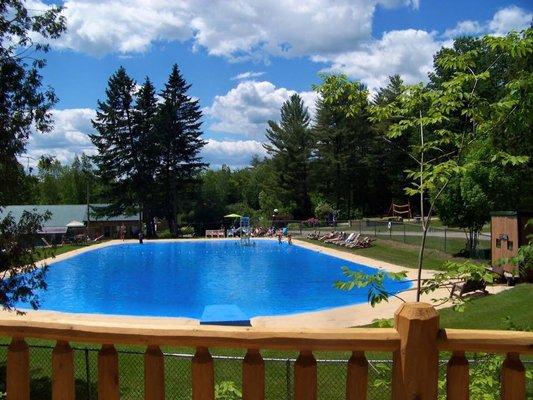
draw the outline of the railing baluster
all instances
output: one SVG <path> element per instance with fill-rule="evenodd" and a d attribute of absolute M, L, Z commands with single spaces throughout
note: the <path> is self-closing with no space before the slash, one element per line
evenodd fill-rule
<path fill-rule="evenodd" d="M 501 389 L 501 396 L 502 400 L 521 400 L 526 398 L 526 392 L 525 369 L 519 357 L 519 353 L 508 353 L 506 358 L 502 364 L 501 374 L 502 378 Z"/>
<path fill-rule="evenodd" d="M 469 363 L 465 356 L 465 352 L 461 351 L 454 351 L 447 365 L 446 384 L 447 400 L 469 400 Z"/>
<path fill-rule="evenodd" d="M 425 303 L 405 303 L 395 312 L 395 326 L 401 339 L 400 349 L 394 352 L 393 358 L 394 362 L 393 371 L 393 400 L 409 400 L 413 399 L 430 400 L 437 400 L 438 388 L 438 360 L 439 354 L 437 346 L 437 339 L 439 331 L 439 316 L 434 307 Z"/>
<path fill-rule="evenodd" d="M 52 352 L 52 368 L 53 372 L 52 379 L 52 400 L 74 400 L 75 396 L 74 365 L 73 351 L 68 342 L 58 340 Z"/>
<path fill-rule="evenodd" d="M 120 400 L 119 383 L 119 379 L 118 356 L 117 352 L 113 345 L 103 344 L 101 349 L 98 354 L 98 400 Z"/>
<path fill-rule="evenodd" d="M 164 365 L 164 359 L 163 354 L 158 346 L 148 346 L 144 355 L 145 399 L 148 400 L 165 400 L 165 388 Z"/>
<path fill-rule="evenodd" d="M 243 400 L 264 400 L 265 396 L 265 364 L 258 349 L 248 349 L 243 361 L 242 371 L 243 391 Z"/>
<path fill-rule="evenodd" d="M 27 343 L 21 338 L 13 337 L 13 338 L 8 348 L 7 359 L 7 383 L 6 381 L 7 397 L 8 400 L 29 400 L 30 396 L 29 381 L 29 351 Z"/>
<path fill-rule="evenodd" d="M 294 400 L 317 400 L 317 363 L 311 351 L 301 351 L 294 365 L 294 372 L 295 376 L 294 387 L 295 393 Z"/>
<path fill-rule="evenodd" d="M 367 400 L 368 369 L 368 362 L 363 351 L 361 352 L 353 352 L 348 362 L 346 388 L 346 400 Z"/>
<path fill-rule="evenodd" d="M 214 367 L 213 360 L 207 348 L 205 347 L 198 347 L 194 356 L 192 359 L 192 378 L 193 400 L 214 400 Z"/>

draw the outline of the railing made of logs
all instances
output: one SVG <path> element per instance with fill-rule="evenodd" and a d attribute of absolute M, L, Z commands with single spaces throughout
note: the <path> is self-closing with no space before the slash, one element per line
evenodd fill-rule
<path fill-rule="evenodd" d="M 195 347 L 196 353 L 192 360 L 192 386 L 193 400 L 214 400 L 214 364 L 208 348 L 238 348 L 247 349 L 242 368 L 242 391 L 244 400 L 261 400 L 265 398 L 265 369 L 260 349 L 297 350 L 299 354 L 294 366 L 294 400 L 313 400 L 317 398 L 317 365 L 312 351 L 351 351 L 352 355 L 347 364 L 346 400 L 367 399 L 368 364 L 364 352 L 373 351 L 392 352 L 394 361 L 392 379 L 393 400 L 436 400 L 438 388 L 438 366 L 439 352 L 446 351 L 452 354 L 447 366 L 447 400 L 464 400 L 469 398 L 469 367 L 465 351 L 507 354 L 501 369 L 501 398 L 505 400 L 524 400 L 526 396 L 525 370 L 519 354 L 533 354 L 533 333 L 504 331 L 439 329 L 439 315 L 431 305 L 423 303 L 406 303 L 395 313 L 395 329 L 362 328 L 327 330 L 274 331 L 251 328 L 201 326 L 197 327 L 171 328 L 167 325 L 159 329 L 131 326 L 104 324 L 73 324 L 41 320 L 30 320 L 0 317 L 0 335 L 12 337 L 7 356 L 7 400 L 29 400 L 30 377 L 29 372 L 29 350 L 24 338 L 37 338 L 55 340 L 56 345 L 52 353 L 52 395 L 54 400 L 70 400 L 75 398 L 73 352 L 68 342 L 88 342 L 102 344 L 98 357 L 98 400 L 116 400 L 120 399 L 118 355 L 114 345 L 146 345 L 144 362 L 145 380 L 145 400 L 163 400 L 165 396 L 164 361 L 160 346 Z"/>

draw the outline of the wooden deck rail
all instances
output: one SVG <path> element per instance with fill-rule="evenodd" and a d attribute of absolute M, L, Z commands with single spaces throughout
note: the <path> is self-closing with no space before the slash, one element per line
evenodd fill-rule
<path fill-rule="evenodd" d="M 65 321 L 26 320 L 22 318 L 0 317 L 0 335 L 13 337 L 7 355 L 7 400 L 29 400 L 29 350 L 24 338 L 56 339 L 57 343 L 52 353 L 52 395 L 54 400 L 74 400 L 74 374 L 73 351 L 68 342 L 89 342 L 102 344 L 98 357 L 98 400 L 116 400 L 120 399 L 118 355 L 114 346 L 118 344 L 145 345 L 145 400 L 164 400 L 164 362 L 160 346 L 189 346 L 197 349 L 192 361 L 192 386 L 193 400 L 214 400 L 215 377 L 213 360 L 208 348 L 238 348 L 247 349 L 242 368 L 243 400 L 261 400 L 265 398 L 265 365 L 260 353 L 262 349 L 297 350 L 300 354 L 294 365 L 294 400 L 312 400 L 317 398 L 317 365 L 312 351 L 351 351 L 352 355 L 347 364 L 346 400 L 366 399 L 368 379 L 368 363 L 364 352 L 373 351 L 392 352 L 394 361 L 392 379 L 393 400 L 437 400 L 439 350 L 453 352 L 447 367 L 447 398 L 451 400 L 468 399 L 469 367 L 464 352 L 473 351 L 506 354 L 501 376 L 501 398 L 505 400 L 525 400 L 525 372 L 519 354 L 533 354 L 533 333 L 521 332 L 439 329 L 439 315 L 432 306 L 422 303 L 407 303 L 396 312 L 394 329 L 365 329 L 361 328 L 330 330 L 275 331 L 250 328 L 202 326 L 181 328 L 131 325 L 103 323 L 72 324 Z"/>

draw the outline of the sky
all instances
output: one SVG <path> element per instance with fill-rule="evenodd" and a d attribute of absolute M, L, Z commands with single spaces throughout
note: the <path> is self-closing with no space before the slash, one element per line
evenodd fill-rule
<path fill-rule="evenodd" d="M 48 62 L 43 72 L 44 83 L 54 88 L 59 100 L 53 111 L 55 125 L 52 133 L 32 135 L 23 163 L 32 165 L 43 154 L 56 156 L 64 164 L 83 152 L 93 155 L 95 151 L 88 136 L 93 130 L 91 123 L 99 99 L 104 100 L 108 77 L 122 65 L 139 84 L 148 76 L 161 91 L 173 64 L 177 63 L 185 79 L 192 84 L 189 94 L 199 99 L 203 112 L 203 136 L 207 143 L 201 154 L 214 169 L 225 163 L 236 168 L 246 166 L 254 154 L 264 155 L 265 128 L 267 120 L 278 120 L 280 106 L 294 93 L 299 93 L 313 116 L 316 97 L 311 85 L 319 83 L 319 72 L 343 73 L 364 83 L 372 93 L 385 84 L 389 75 L 400 74 L 406 83 L 425 81 L 432 68 L 432 56 L 443 46 L 450 46 L 454 37 L 461 35 L 502 35 L 511 30 L 519 30 L 531 25 L 533 18 L 533 3 L 525 0 L 285 0 L 240 0 L 230 1 L 208 0 L 68 0 L 57 3 L 65 7 L 64 14 L 67 20 L 67 32 L 59 39 L 51 42 L 52 50 L 46 57 Z M 43 10 L 54 1 L 26 0 L 30 10 Z"/>

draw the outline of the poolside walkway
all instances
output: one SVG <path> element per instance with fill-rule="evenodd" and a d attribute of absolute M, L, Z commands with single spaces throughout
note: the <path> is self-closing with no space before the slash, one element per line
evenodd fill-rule
<path fill-rule="evenodd" d="M 251 323 L 253 327 L 269 329 L 297 329 L 301 328 L 330 329 L 358 326 L 372 323 L 375 319 L 392 318 L 402 301 L 396 298 L 392 298 L 388 301 L 372 307 L 368 303 L 356 305 L 340 307 L 319 311 L 296 314 L 285 316 L 265 316 L 252 318 Z M 94 314 L 74 314 L 46 311 L 28 311 L 26 315 L 18 316 L 14 313 L 0 311 L 1 316 L 29 321 L 46 321 L 67 322 L 74 324 L 96 324 L 102 326 L 117 325 L 130 326 L 134 324 L 141 326 L 153 328 L 175 326 L 192 326 L 200 324 L 198 320 L 187 318 L 135 317 Z M 371 266 L 380 269 L 391 272 L 407 271 L 409 279 L 416 279 L 416 270 L 346 252 L 317 245 L 295 239 L 293 244 L 312 250 L 353 262 Z M 125 243 L 121 240 L 112 240 L 98 244 L 89 246 L 66 253 L 41 261 L 50 264 L 95 249 Z M 447 297 L 450 292 L 446 289 L 440 289 L 428 295 L 422 296 L 422 301 L 431 302 L 431 299 Z M 402 298 L 407 301 L 415 301 L 416 293 L 414 289 L 401 293 Z M 158 242 L 167 241 L 234 240 L 234 238 L 226 239 L 179 239 L 157 240 Z M 499 293 L 509 288 L 505 286 L 492 286 L 487 288 L 491 294 Z M 431 277 L 436 271 L 424 270 L 422 278 Z M 126 243 L 137 243 L 137 240 L 125 240 Z M 261 240 L 276 240 L 274 239 L 257 239 Z M 345 296 L 351 296 L 348 291 Z"/>

